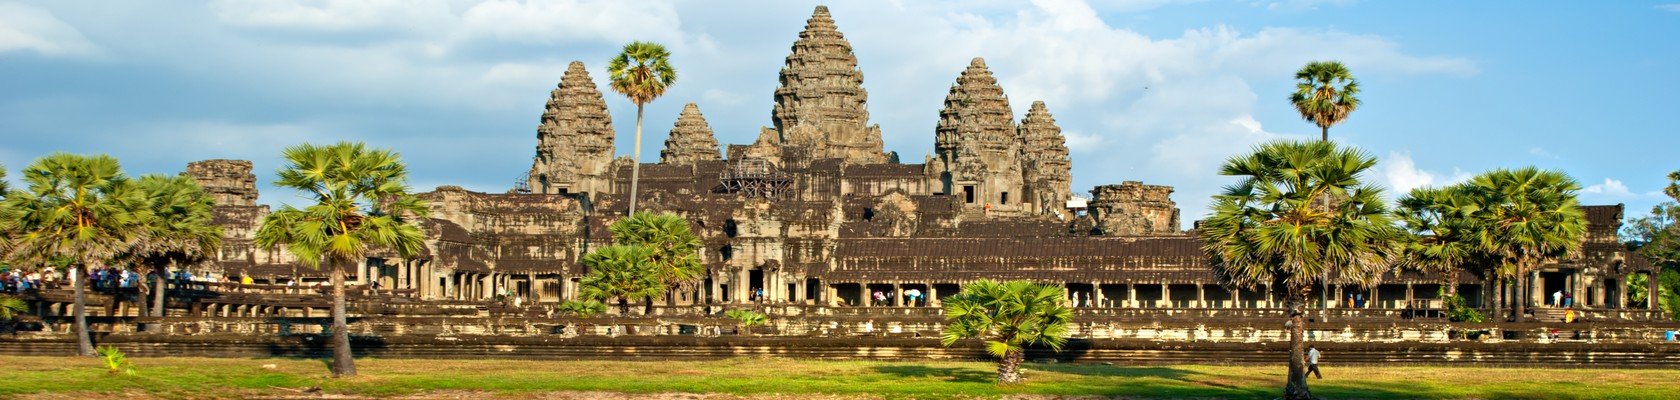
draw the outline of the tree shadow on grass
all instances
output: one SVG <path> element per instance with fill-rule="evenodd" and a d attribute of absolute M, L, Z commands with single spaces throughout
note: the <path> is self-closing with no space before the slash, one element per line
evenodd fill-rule
<path fill-rule="evenodd" d="M 876 372 L 903 378 L 944 378 L 948 381 L 959 382 L 993 383 L 996 379 L 996 373 L 977 371 L 970 369 L 950 367 L 932 367 L 916 365 L 884 365 L 872 367 Z"/>

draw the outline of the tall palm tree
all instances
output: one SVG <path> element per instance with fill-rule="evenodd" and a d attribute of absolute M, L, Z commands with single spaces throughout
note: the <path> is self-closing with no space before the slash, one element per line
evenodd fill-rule
<path fill-rule="evenodd" d="M 677 75 L 676 71 L 669 62 L 670 53 L 662 45 L 652 42 L 634 41 L 624 46 L 620 54 L 612 59 L 608 64 L 610 84 L 612 90 L 625 96 L 637 105 L 636 130 L 634 140 L 631 189 L 628 214 L 634 214 L 637 197 L 643 117 L 645 104 L 664 94 L 668 87 L 675 82 Z"/>
<path fill-rule="evenodd" d="M 1282 288 L 1288 315 L 1284 325 L 1290 335 L 1289 375 L 1284 397 L 1291 399 L 1312 398 L 1306 382 L 1304 352 L 1305 306 L 1315 283 L 1331 280 L 1371 286 L 1389 269 L 1393 243 L 1399 237 L 1379 188 L 1361 182 L 1364 173 L 1375 164 L 1376 158 L 1352 148 L 1343 148 L 1326 141 L 1303 142 L 1277 141 L 1260 145 L 1252 154 L 1238 155 L 1225 162 L 1219 173 L 1241 179 L 1213 198 L 1212 214 L 1202 227 L 1203 250 L 1211 257 L 1215 273 L 1232 286 L 1251 287 L 1262 284 Z"/>
<path fill-rule="evenodd" d="M 997 383 L 1002 384 L 1015 384 L 1022 380 L 1019 370 L 1027 346 L 1040 344 L 1058 352 L 1066 342 L 1072 317 L 1061 287 L 1018 280 L 1006 282 L 979 280 L 963 286 L 962 291 L 943 300 L 947 323 L 941 334 L 941 344 L 948 347 L 963 339 L 978 338 L 985 341 L 987 351 L 999 359 Z"/>
<path fill-rule="evenodd" d="M 653 256 L 653 249 L 644 246 L 632 245 L 613 245 L 600 248 L 584 256 L 580 262 L 589 269 L 589 273 L 580 280 L 580 297 L 589 300 L 605 301 L 616 298 L 620 316 L 629 316 L 629 298 L 650 298 L 660 295 L 664 290 L 664 283 L 658 280 L 653 267 L 649 261 Z"/>
<path fill-rule="evenodd" d="M 85 309 L 85 267 L 98 268 L 145 234 L 138 227 L 137 222 L 144 219 L 147 211 L 141 191 L 123 172 L 117 160 L 107 155 L 88 156 L 62 153 L 54 153 L 39 159 L 22 171 L 27 190 L 10 192 L 0 210 L 0 220 L 7 221 L 8 250 L 5 258 L 15 264 L 44 264 L 57 259 L 71 259 L 69 274 L 74 293 L 73 308 L 78 354 L 91 357 L 95 353 L 88 331 Z"/>
<path fill-rule="evenodd" d="M 1510 320 L 1519 320 L 1525 312 L 1530 273 L 1540 266 L 1566 257 L 1580 249 L 1586 228 L 1585 218 L 1576 195 L 1580 188 L 1577 182 L 1562 172 L 1542 170 L 1532 167 L 1516 169 L 1499 169 L 1478 175 L 1468 182 L 1472 200 L 1477 210 L 1471 214 L 1475 221 L 1475 242 L 1498 261 L 1492 275 L 1515 284 Z"/>
<path fill-rule="evenodd" d="M 276 185 L 296 190 L 315 203 L 301 209 L 286 205 L 266 217 L 256 233 L 255 244 L 266 249 L 285 248 L 298 262 L 310 267 L 330 269 L 332 292 L 332 373 L 336 376 L 356 375 L 347 327 L 344 281 L 346 267 L 365 261 L 367 252 L 377 248 L 390 250 L 404 258 L 422 250 L 424 235 L 415 220 L 428 214 L 427 204 L 408 192 L 406 167 L 397 154 L 389 150 L 369 149 L 363 143 L 340 142 L 332 145 L 303 144 L 286 148 L 281 154 L 288 164 L 279 170 Z"/>
<path fill-rule="evenodd" d="M 651 250 L 648 262 L 656 278 L 664 285 L 667 304 L 675 306 L 675 294 L 696 284 L 704 277 L 707 268 L 699 262 L 698 253 L 702 243 L 692 231 L 687 220 L 673 213 L 658 213 L 640 212 L 612 224 L 609 228 L 615 244 L 643 246 Z M 647 303 L 651 313 L 652 300 Z"/>
<path fill-rule="evenodd" d="M 149 314 L 155 317 L 163 317 L 167 277 L 174 267 L 199 263 L 210 257 L 221 244 L 221 229 L 213 223 L 214 200 L 193 178 L 183 175 L 145 175 L 138 180 L 138 184 L 145 197 L 145 202 L 150 211 L 145 219 L 139 221 L 146 234 L 145 239 L 136 242 L 126 254 L 142 276 L 156 270 L 156 275 Z M 140 285 L 142 294 L 146 292 L 146 283 Z"/>
<path fill-rule="evenodd" d="M 1475 211 L 1466 185 L 1456 185 L 1443 188 L 1416 188 L 1400 199 L 1396 216 L 1409 233 L 1396 264 L 1400 267 L 1442 276 L 1444 286 L 1449 294 L 1457 295 L 1457 278 L 1461 270 L 1478 256 L 1478 248 L 1472 240 L 1472 221 L 1468 216 Z"/>
<path fill-rule="evenodd" d="M 1321 127 L 1321 140 L 1328 141 L 1328 128 L 1341 122 L 1360 105 L 1358 83 L 1346 66 L 1337 61 L 1312 61 L 1296 72 L 1297 90 L 1290 97 L 1291 102 L 1304 119 Z"/>

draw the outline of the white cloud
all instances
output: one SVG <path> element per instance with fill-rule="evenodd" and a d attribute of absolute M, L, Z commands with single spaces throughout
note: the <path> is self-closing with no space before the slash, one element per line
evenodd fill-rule
<path fill-rule="evenodd" d="M 1628 197 L 1634 195 L 1622 181 L 1608 178 L 1601 183 L 1588 186 L 1582 190 L 1583 193 L 1597 195 L 1607 197 Z"/>
<path fill-rule="evenodd" d="M 0 53 L 16 51 L 28 51 L 48 56 L 67 56 L 91 54 L 96 51 L 96 47 L 84 37 L 82 33 L 73 26 L 61 20 L 50 11 L 24 4 L 6 2 L 0 4 Z"/>
<path fill-rule="evenodd" d="M 1078 131 L 1064 130 L 1063 133 L 1066 141 L 1065 143 L 1071 152 L 1082 153 L 1089 152 L 1103 145 L 1105 140 L 1103 136 L 1095 134 L 1086 134 Z"/>
<path fill-rule="evenodd" d="M 446 26 L 452 17 L 448 4 L 440 0 L 214 0 L 208 5 L 220 21 L 234 26 L 312 31 L 401 30 L 421 30 L 431 26 Z"/>
<path fill-rule="evenodd" d="M 1540 147 L 1532 147 L 1528 150 L 1528 154 L 1540 157 L 1554 159 L 1558 158 L 1557 156 L 1551 153 L 1545 149 Z"/>
<path fill-rule="evenodd" d="M 1666 11 L 1676 12 L 1680 12 L 1680 3 L 1673 3 L 1667 4 L 1656 5 L 1655 8 Z"/>
<path fill-rule="evenodd" d="M 1450 175 L 1430 171 L 1419 168 L 1408 152 L 1391 152 L 1379 162 L 1378 171 L 1393 195 L 1402 195 L 1414 189 L 1424 187 L 1438 187 L 1466 181 L 1472 178 L 1470 174 L 1455 167 Z"/>
<path fill-rule="evenodd" d="M 1258 2 L 1251 3 L 1256 6 L 1264 6 L 1267 10 L 1282 11 L 1307 11 L 1316 10 L 1322 5 L 1335 6 L 1339 7 L 1353 4 L 1355 0 L 1286 0 L 1282 1 Z"/>
<path fill-rule="evenodd" d="M 488 37 L 505 41 L 536 43 L 560 43 L 602 40 L 617 42 L 632 40 L 651 40 L 665 42 L 676 42 L 684 39 L 679 29 L 680 20 L 672 4 L 663 2 L 590 1 L 578 0 L 492 0 L 474 5 L 463 14 L 462 29 L 464 34 L 476 37 Z"/>
<path fill-rule="evenodd" d="M 732 91 L 716 88 L 705 90 L 701 96 L 701 101 L 703 105 L 711 105 L 711 107 L 733 107 L 741 105 L 746 100 L 746 96 Z"/>
<path fill-rule="evenodd" d="M 1229 180 L 1215 173 L 1222 160 L 1270 139 L 1317 137 L 1317 129 L 1306 123 L 1291 126 L 1293 132 L 1262 126 L 1260 104 L 1280 96 L 1256 94 L 1250 82 L 1285 80 L 1305 61 L 1335 58 L 1361 73 L 1407 76 L 1414 75 L 1468 76 L 1479 72 L 1474 61 L 1457 57 L 1423 56 L 1405 53 L 1399 43 L 1383 37 L 1323 29 L 1267 28 L 1246 32 L 1225 25 L 1187 30 L 1177 37 L 1154 37 L 1105 21 L 1087 3 L 1071 0 L 1037 0 L 1021 11 L 985 15 L 947 10 L 949 5 L 906 4 L 906 13 L 878 12 L 863 20 L 847 18 L 845 8 L 836 8 L 836 19 L 856 47 L 871 89 L 872 116 L 886 129 L 889 148 L 927 149 L 939 99 L 971 57 L 984 57 L 1019 115 L 1036 99 L 1047 102 L 1075 148 L 1075 189 L 1129 179 L 1177 186 L 1175 197 L 1189 222 L 1204 214 L 1208 198 Z M 869 65 L 875 59 L 891 60 L 887 68 Z M 1077 154 L 1123 154 L 1127 156 L 1081 157 Z"/>

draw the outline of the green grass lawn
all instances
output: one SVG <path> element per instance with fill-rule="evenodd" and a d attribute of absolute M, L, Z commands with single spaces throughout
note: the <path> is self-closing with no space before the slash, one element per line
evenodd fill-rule
<path fill-rule="evenodd" d="M 358 359 L 359 377 L 329 380 L 322 360 L 271 359 L 137 358 L 135 375 L 107 374 L 96 359 L 61 357 L 0 357 L 0 398 L 25 397 L 73 398 L 94 397 L 230 398 L 295 395 L 294 390 L 318 385 L 331 394 L 396 397 L 446 393 L 522 397 L 581 391 L 636 393 L 712 393 L 769 397 L 822 395 L 898 398 L 982 398 L 1024 394 L 1178 398 L 1275 398 L 1284 382 L 1284 366 L 1173 366 L 1143 367 L 1055 364 L 1027 364 L 1027 384 L 1010 387 L 994 386 L 995 365 L 977 362 L 806 361 L 786 359 L 735 359 L 712 361 L 565 361 Z M 1326 379 L 1310 381 L 1315 394 L 1330 398 L 1671 398 L 1680 390 L 1680 371 L 1648 370 L 1468 368 L 1464 367 L 1340 367 L 1325 365 Z"/>

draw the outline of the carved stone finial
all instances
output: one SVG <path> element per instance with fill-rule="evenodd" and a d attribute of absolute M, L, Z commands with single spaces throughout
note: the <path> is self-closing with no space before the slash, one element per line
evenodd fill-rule
<path fill-rule="evenodd" d="M 721 159 L 719 145 L 711 129 L 695 103 L 688 103 L 682 111 L 665 143 L 665 148 L 661 152 L 661 164 L 693 164 L 700 161 Z"/>

